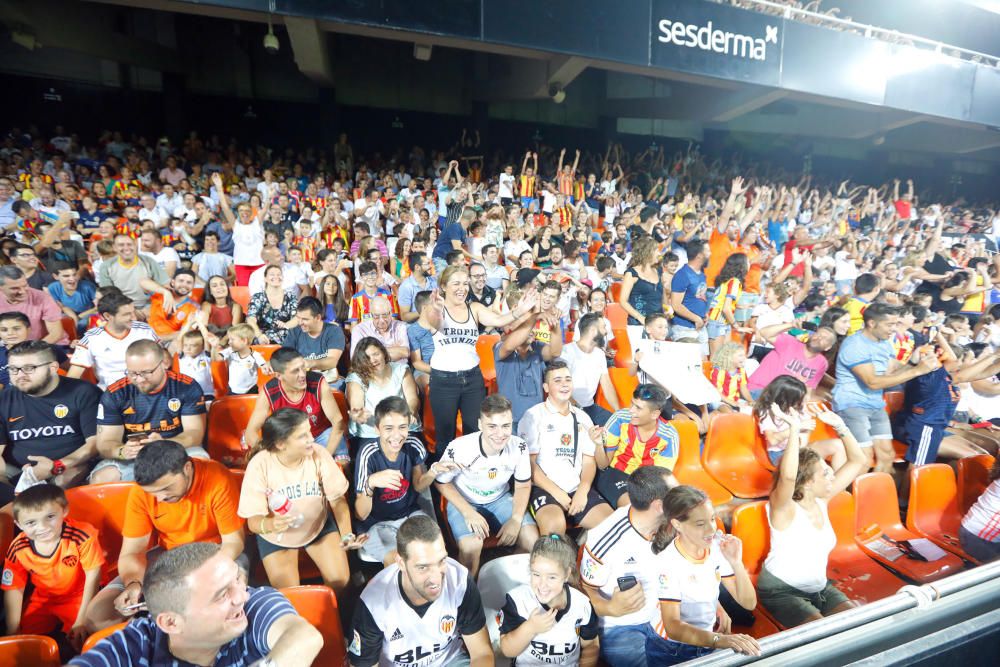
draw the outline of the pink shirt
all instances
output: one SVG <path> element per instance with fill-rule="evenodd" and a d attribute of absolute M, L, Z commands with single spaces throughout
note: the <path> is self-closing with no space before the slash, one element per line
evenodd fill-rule
<path fill-rule="evenodd" d="M 407 333 L 407 326 L 403 322 L 393 319 L 387 332 L 383 335 L 377 331 L 373 319 L 354 324 L 351 330 L 351 356 L 361 340 L 366 337 L 375 337 L 387 347 L 409 347 L 409 341 Z"/>
<path fill-rule="evenodd" d="M 749 387 L 752 391 L 763 389 L 779 375 L 788 375 L 798 378 L 808 387 L 812 389 L 817 388 L 829 364 L 822 353 L 807 359 L 806 352 L 806 345 L 789 334 L 783 333 L 776 338 L 773 351 L 767 354 L 756 371 L 749 378 Z"/>
<path fill-rule="evenodd" d="M 45 323 L 55 321 L 61 326 L 62 311 L 50 294 L 37 289 L 28 287 L 26 300 L 17 304 L 12 304 L 8 302 L 4 294 L 0 292 L 0 313 L 17 312 L 25 313 L 30 322 L 29 339 L 34 340 L 40 340 L 49 333 Z M 68 345 L 68 338 L 64 332 L 56 344 Z"/>

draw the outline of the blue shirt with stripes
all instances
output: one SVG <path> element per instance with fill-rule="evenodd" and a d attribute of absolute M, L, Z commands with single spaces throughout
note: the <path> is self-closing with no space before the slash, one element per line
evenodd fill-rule
<path fill-rule="evenodd" d="M 169 636 L 156 626 L 153 620 L 147 617 L 133 620 L 129 625 L 97 643 L 91 650 L 72 659 L 69 664 L 78 667 L 130 667 L 134 665 L 153 667 L 168 665 L 172 667 L 196 667 L 190 663 L 177 659 L 169 651 Z M 215 659 L 214 667 L 245 667 L 267 656 L 271 650 L 267 637 L 274 623 L 279 619 L 290 614 L 296 614 L 294 607 L 279 591 L 269 587 L 249 588 L 249 597 L 244 608 L 249 623 L 242 635 L 220 647 Z"/>

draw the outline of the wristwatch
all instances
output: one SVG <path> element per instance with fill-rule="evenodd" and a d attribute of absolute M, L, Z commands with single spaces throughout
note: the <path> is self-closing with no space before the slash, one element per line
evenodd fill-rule
<path fill-rule="evenodd" d="M 712 643 L 712 649 L 716 648 L 720 639 L 720 635 L 718 634 L 713 634 Z"/>
<path fill-rule="evenodd" d="M 56 477 L 66 471 L 66 465 L 60 460 L 62 459 L 58 459 L 53 461 L 51 474 Z"/>

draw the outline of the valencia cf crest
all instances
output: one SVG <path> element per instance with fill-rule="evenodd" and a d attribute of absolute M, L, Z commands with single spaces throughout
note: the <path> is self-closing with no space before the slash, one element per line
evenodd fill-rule
<path fill-rule="evenodd" d="M 498 474 L 498 470 L 495 468 L 490 468 L 487 473 L 488 479 L 492 480 L 496 478 Z"/>
<path fill-rule="evenodd" d="M 61 419 L 66 417 L 69 412 L 69 408 L 63 404 L 59 404 L 54 407 L 54 416 Z"/>
<path fill-rule="evenodd" d="M 68 555 L 62 558 L 62 563 L 68 568 L 75 568 L 78 564 L 78 557 L 74 555 Z"/>
<path fill-rule="evenodd" d="M 561 437 L 561 444 L 564 446 L 569 446 L 571 441 L 571 436 L 568 434 L 563 434 Z"/>
<path fill-rule="evenodd" d="M 503 612 L 502 610 L 498 610 L 495 616 L 495 619 L 498 626 L 502 626 L 503 622 L 503 616 L 504 618 Z"/>
<path fill-rule="evenodd" d="M 456 625 L 456 620 L 454 616 L 446 615 L 441 618 L 439 624 L 439 628 L 442 634 L 450 636 L 454 632 Z"/>
<path fill-rule="evenodd" d="M 168 400 L 167 406 L 171 412 L 178 412 L 181 406 L 181 401 L 177 398 L 172 398 Z"/>

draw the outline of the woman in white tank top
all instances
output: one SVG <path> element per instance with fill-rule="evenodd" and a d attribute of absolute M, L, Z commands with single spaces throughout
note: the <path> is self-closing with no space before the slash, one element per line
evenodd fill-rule
<path fill-rule="evenodd" d="M 435 348 L 430 362 L 431 370 L 429 388 L 431 406 L 436 434 L 436 452 L 442 452 L 455 437 L 457 416 L 461 411 L 464 433 L 477 432 L 481 404 L 485 396 L 485 385 L 480 369 L 476 345 L 479 335 L 479 325 L 498 328 L 510 326 L 522 318 L 532 314 L 539 302 L 536 290 L 527 291 L 514 309 L 502 315 L 477 302 L 467 303 L 470 286 L 468 269 L 463 266 L 449 266 L 442 272 L 438 284 L 442 293 L 434 292 L 433 304 L 440 314 L 440 324 L 433 336 Z"/>
<path fill-rule="evenodd" d="M 775 415 L 790 425 L 789 438 L 776 475 L 776 479 L 767 508 L 771 534 L 771 547 L 757 582 L 760 603 L 785 627 L 791 627 L 857 606 L 834 586 L 826 575 L 829 554 L 836 544 L 836 537 L 828 517 L 827 506 L 829 499 L 847 487 L 856 477 L 867 469 L 867 458 L 841 417 L 827 409 L 816 414 L 817 418 L 834 428 L 844 444 L 848 459 L 836 472 L 813 450 L 805 447 L 800 430 L 801 415 L 796 412 Z"/>

